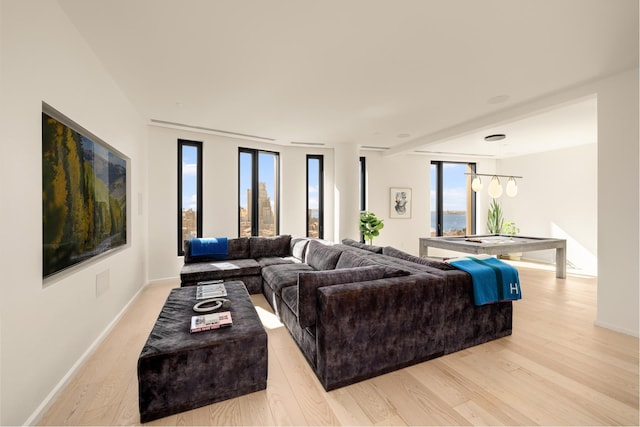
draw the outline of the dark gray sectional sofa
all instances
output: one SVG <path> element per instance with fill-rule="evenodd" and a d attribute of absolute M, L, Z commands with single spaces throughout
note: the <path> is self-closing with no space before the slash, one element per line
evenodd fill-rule
<path fill-rule="evenodd" d="M 471 276 L 444 263 L 416 257 L 392 247 L 376 247 L 345 239 L 341 245 L 315 239 L 279 236 L 271 238 L 259 237 L 228 239 L 229 254 L 223 259 L 191 256 L 188 244 L 185 250 L 185 263 L 181 271 L 182 286 L 194 285 L 201 280 L 243 280 L 250 293 L 262 293 L 292 336 L 327 391 L 511 334 L 512 326 L 512 302 L 503 302 L 481 306 L 474 306 Z"/>

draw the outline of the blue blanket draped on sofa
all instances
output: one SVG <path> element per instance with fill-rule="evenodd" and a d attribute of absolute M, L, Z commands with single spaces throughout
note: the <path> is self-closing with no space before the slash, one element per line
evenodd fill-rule
<path fill-rule="evenodd" d="M 217 238 L 194 238 L 190 240 L 190 245 L 191 255 L 196 257 L 198 256 L 219 257 L 219 259 L 226 259 L 228 252 L 228 239 L 225 237 L 219 237 Z"/>
<path fill-rule="evenodd" d="M 502 301 L 509 301 L 521 299 L 521 290 L 518 272 L 516 268 L 493 257 L 483 258 L 469 257 L 448 261 L 451 265 L 470 274 L 472 278 L 475 305 L 482 305 Z"/>

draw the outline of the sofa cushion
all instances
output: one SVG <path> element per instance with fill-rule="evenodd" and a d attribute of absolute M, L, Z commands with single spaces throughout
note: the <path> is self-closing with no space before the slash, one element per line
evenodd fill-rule
<path fill-rule="evenodd" d="M 288 264 L 301 263 L 298 259 L 292 256 L 286 257 L 264 257 L 257 259 L 257 263 L 258 262 L 262 268 L 273 265 Z"/>
<path fill-rule="evenodd" d="M 290 255 L 290 245 L 291 235 L 282 235 L 281 236 L 269 237 L 259 237 L 255 236 L 250 238 L 250 256 L 248 257 L 255 259 L 263 257 L 284 256 Z"/>
<path fill-rule="evenodd" d="M 243 259 L 250 258 L 249 245 L 249 237 L 240 237 L 238 238 L 233 238 L 228 240 L 228 255 L 227 259 Z"/>
<path fill-rule="evenodd" d="M 186 264 L 182 267 L 180 275 L 182 282 L 194 282 L 210 280 L 226 279 L 234 277 L 260 274 L 260 266 L 257 261 L 250 259 L 240 259 L 236 260 L 231 260 L 211 262 L 201 262 Z"/>
<path fill-rule="evenodd" d="M 447 271 L 456 269 L 454 267 L 446 263 L 442 262 L 414 256 L 410 254 L 390 246 L 383 247 L 383 254 L 386 255 L 424 265 L 438 269 Z"/>
<path fill-rule="evenodd" d="M 281 290 L 286 287 L 296 285 L 298 280 L 298 273 L 312 271 L 311 267 L 302 263 L 298 263 L 294 264 L 284 264 L 268 266 L 262 269 L 262 274 L 263 282 L 272 289 L 275 294 L 279 297 L 281 297 Z"/>
<path fill-rule="evenodd" d="M 335 268 L 339 269 L 357 267 L 375 265 L 379 265 L 372 259 L 357 252 L 349 250 L 344 250 L 339 258 Z"/>
<path fill-rule="evenodd" d="M 383 248 L 379 246 L 375 246 L 371 244 L 367 244 L 356 241 L 352 239 L 346 238 L 342 240 L 343 244 L 361 249 L 369 251 L 375 253 L 381 253 L 383 252 Z"/>
<path fill-rule="evenodd" d="M 334 269 L 342 252 L 338 249 L 330 245 L 327 245 L 315 240 L 311 240 L 308 245 L 305 260 L 305 262 L 315 270 L 330 270 Z"/>
<path fill-rule="evenodd" d="M 369 266 L 320 271 L 300 272 L 298 276 L 298 321 L 301 327 L 305 328 L 314 325 L 316 321 L 317 299 L 317 295 L 316 290 L 321 287 L 348 283 L 352 283 L 375 280 L 398 275 L 404 275 L 408 273 L 399 270 L 377 265 L 379 266 Z"/>
<path fill-rule="evenodd" d="M 290 246 L 290 254 L 301 262 L 305 261 L 305 256 L 308 243 L 309 243 L 309 239 L 305 238 L 301 238 L 291 238 Z"/>

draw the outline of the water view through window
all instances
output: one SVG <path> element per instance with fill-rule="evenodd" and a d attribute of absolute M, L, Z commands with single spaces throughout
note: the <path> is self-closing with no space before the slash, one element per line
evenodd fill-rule
<path fill-rule="evenodd" d="M 474 219 L 475 215 L 475 195 L 471 189 L 469 175 L 464 175 L 474 169 L 475 164 L 445 162 L 432 162 L 430 171 L 431 177 L 431 187 L 430 191 L 431 197 L 431 236 L 454 236 L 471 234 L 475 233 Z"/>

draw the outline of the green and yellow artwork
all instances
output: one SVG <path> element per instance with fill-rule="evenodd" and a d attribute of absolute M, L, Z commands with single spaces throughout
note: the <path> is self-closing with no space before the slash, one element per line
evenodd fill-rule
<path fill-rule="evenodd" d="M 127 243 L 126 224 L 126 181 L 127 175 L 126 160 L 105 145 L 90 138 L 43 112 L 42 117 L 42 197 L 43 219 L 43 278 Z"/>

